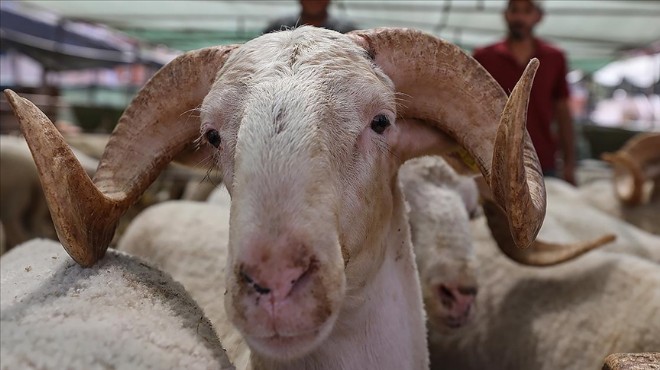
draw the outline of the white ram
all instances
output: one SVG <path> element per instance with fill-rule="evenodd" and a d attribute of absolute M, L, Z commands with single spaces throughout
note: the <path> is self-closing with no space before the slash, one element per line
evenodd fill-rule
<path fill-rule="evenodd" d="M 225 264 L 225 293 L 219 280 L 217 296 L 223 298 L 228 320 L 249 345 L 252 368 L 380 368 L 419 369 L 428 367 L 425 325 L 420 288 L 397 171 L 402 161 L 425 154 L 440 154 L 460 159 L 484 174 L 498 204 L 508 211 L 514 243 L 524 248 L 534 240 L 544 215 L 545 193 L 537 159 L 525 128 L 526 104 L 538 61 L 533 59 L 509 98 L 488 73 L 458 47 L 409 28 L 359 31 L 346 35 L 318 28 L 303 27 L 292 30 L 266 34 L 239 46 L 212 47 L 182 54 L 160 70 L 131 102 L 114 131 L 92 182 L 83 173 L 50 122 L 29 102 L 8 91 L 8 97 L 34 153 L 62 244 L 77 262 L 89 266 L 103 257 L 119 218 L 172 159 L 198 164 L 205 161 L 220 169 L 232 198 L 227 261 L 217 260 L 218 269 Z M 199 116 L 184 114 L 197 108 Z"/>
<path fill-rule="evenodd" d="M 1 304 L 0 365 L 2 369 L 232 369 L 219 340 L 202 310 L 190 297 L 181 285 L 162 272 L 150 267 L 137 259 L 111 250 L 100 263 L 91 268 L 80 268 L 65 252 L 59 243 L 43 239 L 35 239 L 13 249 L 0 259 Z"/>

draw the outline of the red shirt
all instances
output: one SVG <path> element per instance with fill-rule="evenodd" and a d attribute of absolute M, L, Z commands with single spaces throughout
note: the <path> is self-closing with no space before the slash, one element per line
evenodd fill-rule
<path fill-rule="evenodd" d="M 538 155 L 541 166 L 544 171 L 556 169 L 555 157 L 557 150 L 557 140 L 550 126 L 554 117 L 555 103 L 559 100 L 568 98 L 569 92 L 566 80 L 567 69 L 565 56 L 562 51 L 538 39 L 535 39 L 536 45 L 535 57 L 539 59 L 540 65 L 535 77 L 528 107 L 527 128 Z M 505 40 L 498 43 L 474 50 L 474 58 L 489 72 L 509 95 L 512 90 L 527 65 L 519 65 L 509 50 Z"/>

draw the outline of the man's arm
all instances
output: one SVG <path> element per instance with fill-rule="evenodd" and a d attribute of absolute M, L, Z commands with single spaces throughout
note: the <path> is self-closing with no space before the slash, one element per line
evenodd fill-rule
<path fill-rule="evenodd" d="M 567 99 L 561 99 L 556 102 L 556 116 L 558 125 L 559 143 L 561 149 L 563 161 L 563 176 L 564 180 L 574 185 L 576 184 L 575 173 L 576 162 L 575 149 L 575 140 L 573 122 Z"/>

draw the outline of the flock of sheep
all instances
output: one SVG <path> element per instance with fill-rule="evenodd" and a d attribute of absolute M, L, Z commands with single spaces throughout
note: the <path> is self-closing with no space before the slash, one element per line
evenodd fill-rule
<path fill-rule="evenodd" d="M 581 369 L 622 368 L 640 363 L 660 368 L 660 312 L 660 134 L 643 135 L 607 158 L 614 168 L 612 178 L 575 188 L 559 180 L 542 179 L 525 128 L 526 104 L 537 62 L 532 61 L 509 99 L 485 71 L 457 47 L 411 29 L 382 29 L 342 35 L 322 29 L 306 27 L 265 35 L 240 46 L 210 48 L 184 54 L 162 69 L 132 101 L 109 140 L 87 147 L 87 139 L 64 138 L 35 106 L 11 92 L 5 92 L 19 119 L 25 139 L 1 138 L 3 253 L 1 262 L 1 369 L 27 368 L 374 369 Z M 216 168 L 200 187 L 200 174 L 169 163 L 173 160 Z M 152 194 L 153 200 L 139 200 L 143 193 Z"/>

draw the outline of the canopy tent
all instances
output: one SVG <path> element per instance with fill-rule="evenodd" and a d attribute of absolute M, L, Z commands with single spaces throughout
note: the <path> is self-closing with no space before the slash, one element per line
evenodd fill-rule
<path fill-rule="evenodd" d="M 624 80 L 638 87 L 647 88 L 660 81 L 660 52 L 652 55 L 642 55 L 630 58 L 615 61 L 611 63 L 594 73 L 594 81 L 605 86 L 616 86 L 622 83 Z"/>
<path fill-rule="evenodd" d="M 71 21 L 49 12 L 26 8 L 13 1 L 3 1 L 0 5 L 0 47 L 4 53 L 11 48 L 32 58 L 48 70 L 58 71 L 93 68 L 111 67 L 120 64 L 143 63 L 160 67 L 172 59 L 162 53 L 156 53 L 149 49 L 139 40 L 100 25 Z"/>
<path fill-rule="evenodd" d="M 225 1 L 215 0 L 161 1 L 92 1 L 24 0 L 20 3 L 26 7 L 43 7 L 56 11 L 64 17 L 104 23 L 150 42 L 160 43 L 179 50 L 188 50 L 216 44 L 243 42 L 260 34 L 269 21 L 279 16 L 298 13 L 297 0 L 263 1 Z M 572 67 L 592 72 L 624 54 L 628 50 L 642 48 L 660 38 L 660 0 L 635 0 L 613 1 L 545 0 L 546 15 L 537 34 L 565 49 Z M 362 28 L 389 26 L 414 27 L 447 39 L 469 50 L 498 40 L 505 32 L 502 13 L 507 0 L 424 0 L 420 1 L 400 0 L 375 1 L 363 0 L 334 0 L 331 5 L 331 13 L 354 21 Z"/>

